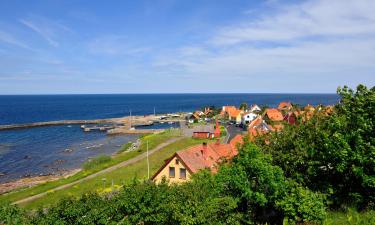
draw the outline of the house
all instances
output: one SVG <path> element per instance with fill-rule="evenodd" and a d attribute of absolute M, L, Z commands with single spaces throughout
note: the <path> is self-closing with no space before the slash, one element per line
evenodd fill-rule
<path fill-rule="evenodd" d="M 256 113 L 262 112 L 261 111 L 261 109 L 258 105 L 254 104 L 252 105 L 251 106 L 249 112 Z"/>
<path fill-rule="evenodd" d="M 277 109 L 271 108 L 273 109 L 266 109 L 265 113 L 264 114 L 265 119 L 267 119 L 274 122 L 278 122 L 283 121 L 283 116 L 281 112 Z"/>
<path fill-rule="evenodd" d="M 299 119 L 297 119 L 300 114 L 298 111 L 294 111 L 296 112 L 289 112 L 285 114 L 283 120 L 288 123 L 292 125 L 293 125 L 297 124 L 298 120 Z"/>
<path fill-rule="evenodd" d="M 241 121 L 243 125 L 247 125 L 248 124 L 256 118 L 257 118 L 258 115 L 254 113 L 250 112 L 251 113 L 245 113 L 242 117 L 242 121 Z"/>
<path fill-rule="evenodd" d="M 204 111 L 204 115 L 206 116 L 210 116 L 208 115 L 212 114 L 213 111 L 208 107 L 205 107 Z"/>
<path fill-rule="evenodd" d="M 292 105 L 291 102 L 280 102 L 277 109 L 280 110 L 284 111 L 288 111 L 292 109 Z"/>
<path fill-rule="evenodd" d="M 243 110 L 236 109 L 234 110 L 230 110 L 228 116 L 229 114 L 229 120 L 234 123 L 238 125 L 241 124 L 242 120 Z"/>
<path fill-rule="evenodd" d="M 202 139 L 207 139 L 214 138 L 214 134 L 210 132 L 206 131 L 194 131 L 193 134 L 192 138 L 193 136 L 193 138 Z"/>
<path fill-rule="evenodd" d="M 190 123 L 198 122 L 200 119 L 199 115 L 195 113 L 188 113 L 186 117 L 187 122 Z"/>
<path fill-rule="evenodd" d="M 311 105 L 309 104 L 304 107 L 304 111 L 309 112 L 314 112 L 315 110 L 315 108 Z"/>
<path fill-rule="evenodd" d="M 221 116 L 225 116 L 229 114 L 230 111 L 236 110 L 236 107 L 234 106 L 224 106 L 223 105 L 222 110 L 220 114 Z"/>
<path fill-rule="evenodd" d="M 262 116 L 259 116 L 251 122 L 248 126 L 248 130 L 250 134 L 251 131 L 249 130 L 253 129 L 264 132 L 268 132 L 272 130 L 268 124 L 263 120 Z"/>
<path fill-rule="evenodd" d="M 209 144 L 205 143 L 188 148 L 177 152 L 168 159 L 166 160 L 164 164 L 151 178 L 154 182 L 159 183 L 164 179 L 166 179 L 172 183 L 178 183 L 185 182 L 189 180 L 193 174 L 203 169 L 208 169 L 213 172 L 217 172 L 217 168 L 220 163 L 224 161 L 232 158 L 239 153 L 238 152 L 237 148 L 231 146 L 237 145 L 234 141 L 232 144 L 221 144 L 218 142 L 214 143 Z"/>
<path fill-rule="evenodd" d="M 195 114 L 198 115 L 200 117 L 205 116 L 205 113 L 202 111 L 195 111 L 194 115 Z"/>
<path fill-rule="evenodd" d="M 199 126 L 197 126 L 193 132 L 192 137 L 194 138 L 203 139 L 220 138 L 220 133 L 221 135 L 220 128 L 218 121 L 216 119 L 216 128 L 213 127 L 213 125 Z"/>

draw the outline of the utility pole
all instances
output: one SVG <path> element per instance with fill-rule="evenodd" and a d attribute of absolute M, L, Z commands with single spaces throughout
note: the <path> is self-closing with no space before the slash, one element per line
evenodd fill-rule
<path fill-rule="evenodd" d="M 148 181 L 150 178 L 150 172 L 149 163 L 149 159 L 148 144 L 148 139 L 146 143 L 147 149 L 147 162 L 148 176 Z"/>

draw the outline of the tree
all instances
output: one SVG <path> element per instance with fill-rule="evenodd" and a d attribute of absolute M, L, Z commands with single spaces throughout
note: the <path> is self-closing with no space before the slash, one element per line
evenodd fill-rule
<path fill-rule="evenodd" d="M 374 130 L 375 96 L 375 88 L 369 89 L 362 85 L 358 85 L 356 92 L 346 87 L 337 89 L 341 99 L 331 115 L 327 116 L 324 111 L 316 112 L 311 119 L 303 121 L 297 126 L 286 126 L 281 133 L 274 133 L 270 136 L 261 138 L 257 142 L 266 153 L 270 153 L 273 157 L 273 162 L 284 170 L 287 176 L 315 191 L 319 191 L 328 195 L 333 207 L 338 207 L 348 205 L 353 205 L 359 208 L 373 207 L 375 200 L 375 146 Z M 263 141 L 267 137 L 268 145 Z"/>
<path fill-rule="evenodd" d="M 248 104 L 245 102 L 244 102 L 240 104 L 239 108 L 240 110 L 244 110 L 244 111 L 248 109 Z"/>

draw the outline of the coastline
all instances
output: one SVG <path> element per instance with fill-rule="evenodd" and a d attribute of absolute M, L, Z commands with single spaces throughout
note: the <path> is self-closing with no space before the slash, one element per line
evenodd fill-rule
<path fill-rule="evenodd" d="M 67 178 L 76 174 L 82 170 L 81 168 L 76 168 L 78 169 L 74 169 L 66 171 L 61 174 L 57 175 L 50 175 L 38 176 L 22 178 L 12 181 L 4 183 L 0 183 L 0 195 L 5 194 L 12 191 L 16 191 L 18 189 L 27 188 L 41 184 L 52 181 L 58 180 L 63 178 Z"/>

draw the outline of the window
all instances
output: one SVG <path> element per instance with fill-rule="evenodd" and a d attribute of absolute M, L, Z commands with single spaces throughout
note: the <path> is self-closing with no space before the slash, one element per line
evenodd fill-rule
<path fill-rule="evenodd" d="M 177 166 L 179 163 L 179 159 L 175 159 L 177 160 L 175 162 Z"/>
<path fill-rule="evenodd" d="M 186 169 L 184 168 L 180 168 L 180 179 L 186 179 Z"/>
<path fill-rule="evenodd" d="M 174 178 L 175 176 L 175 167 L 169 167 L 169 176 L 170 178 Z"/>

